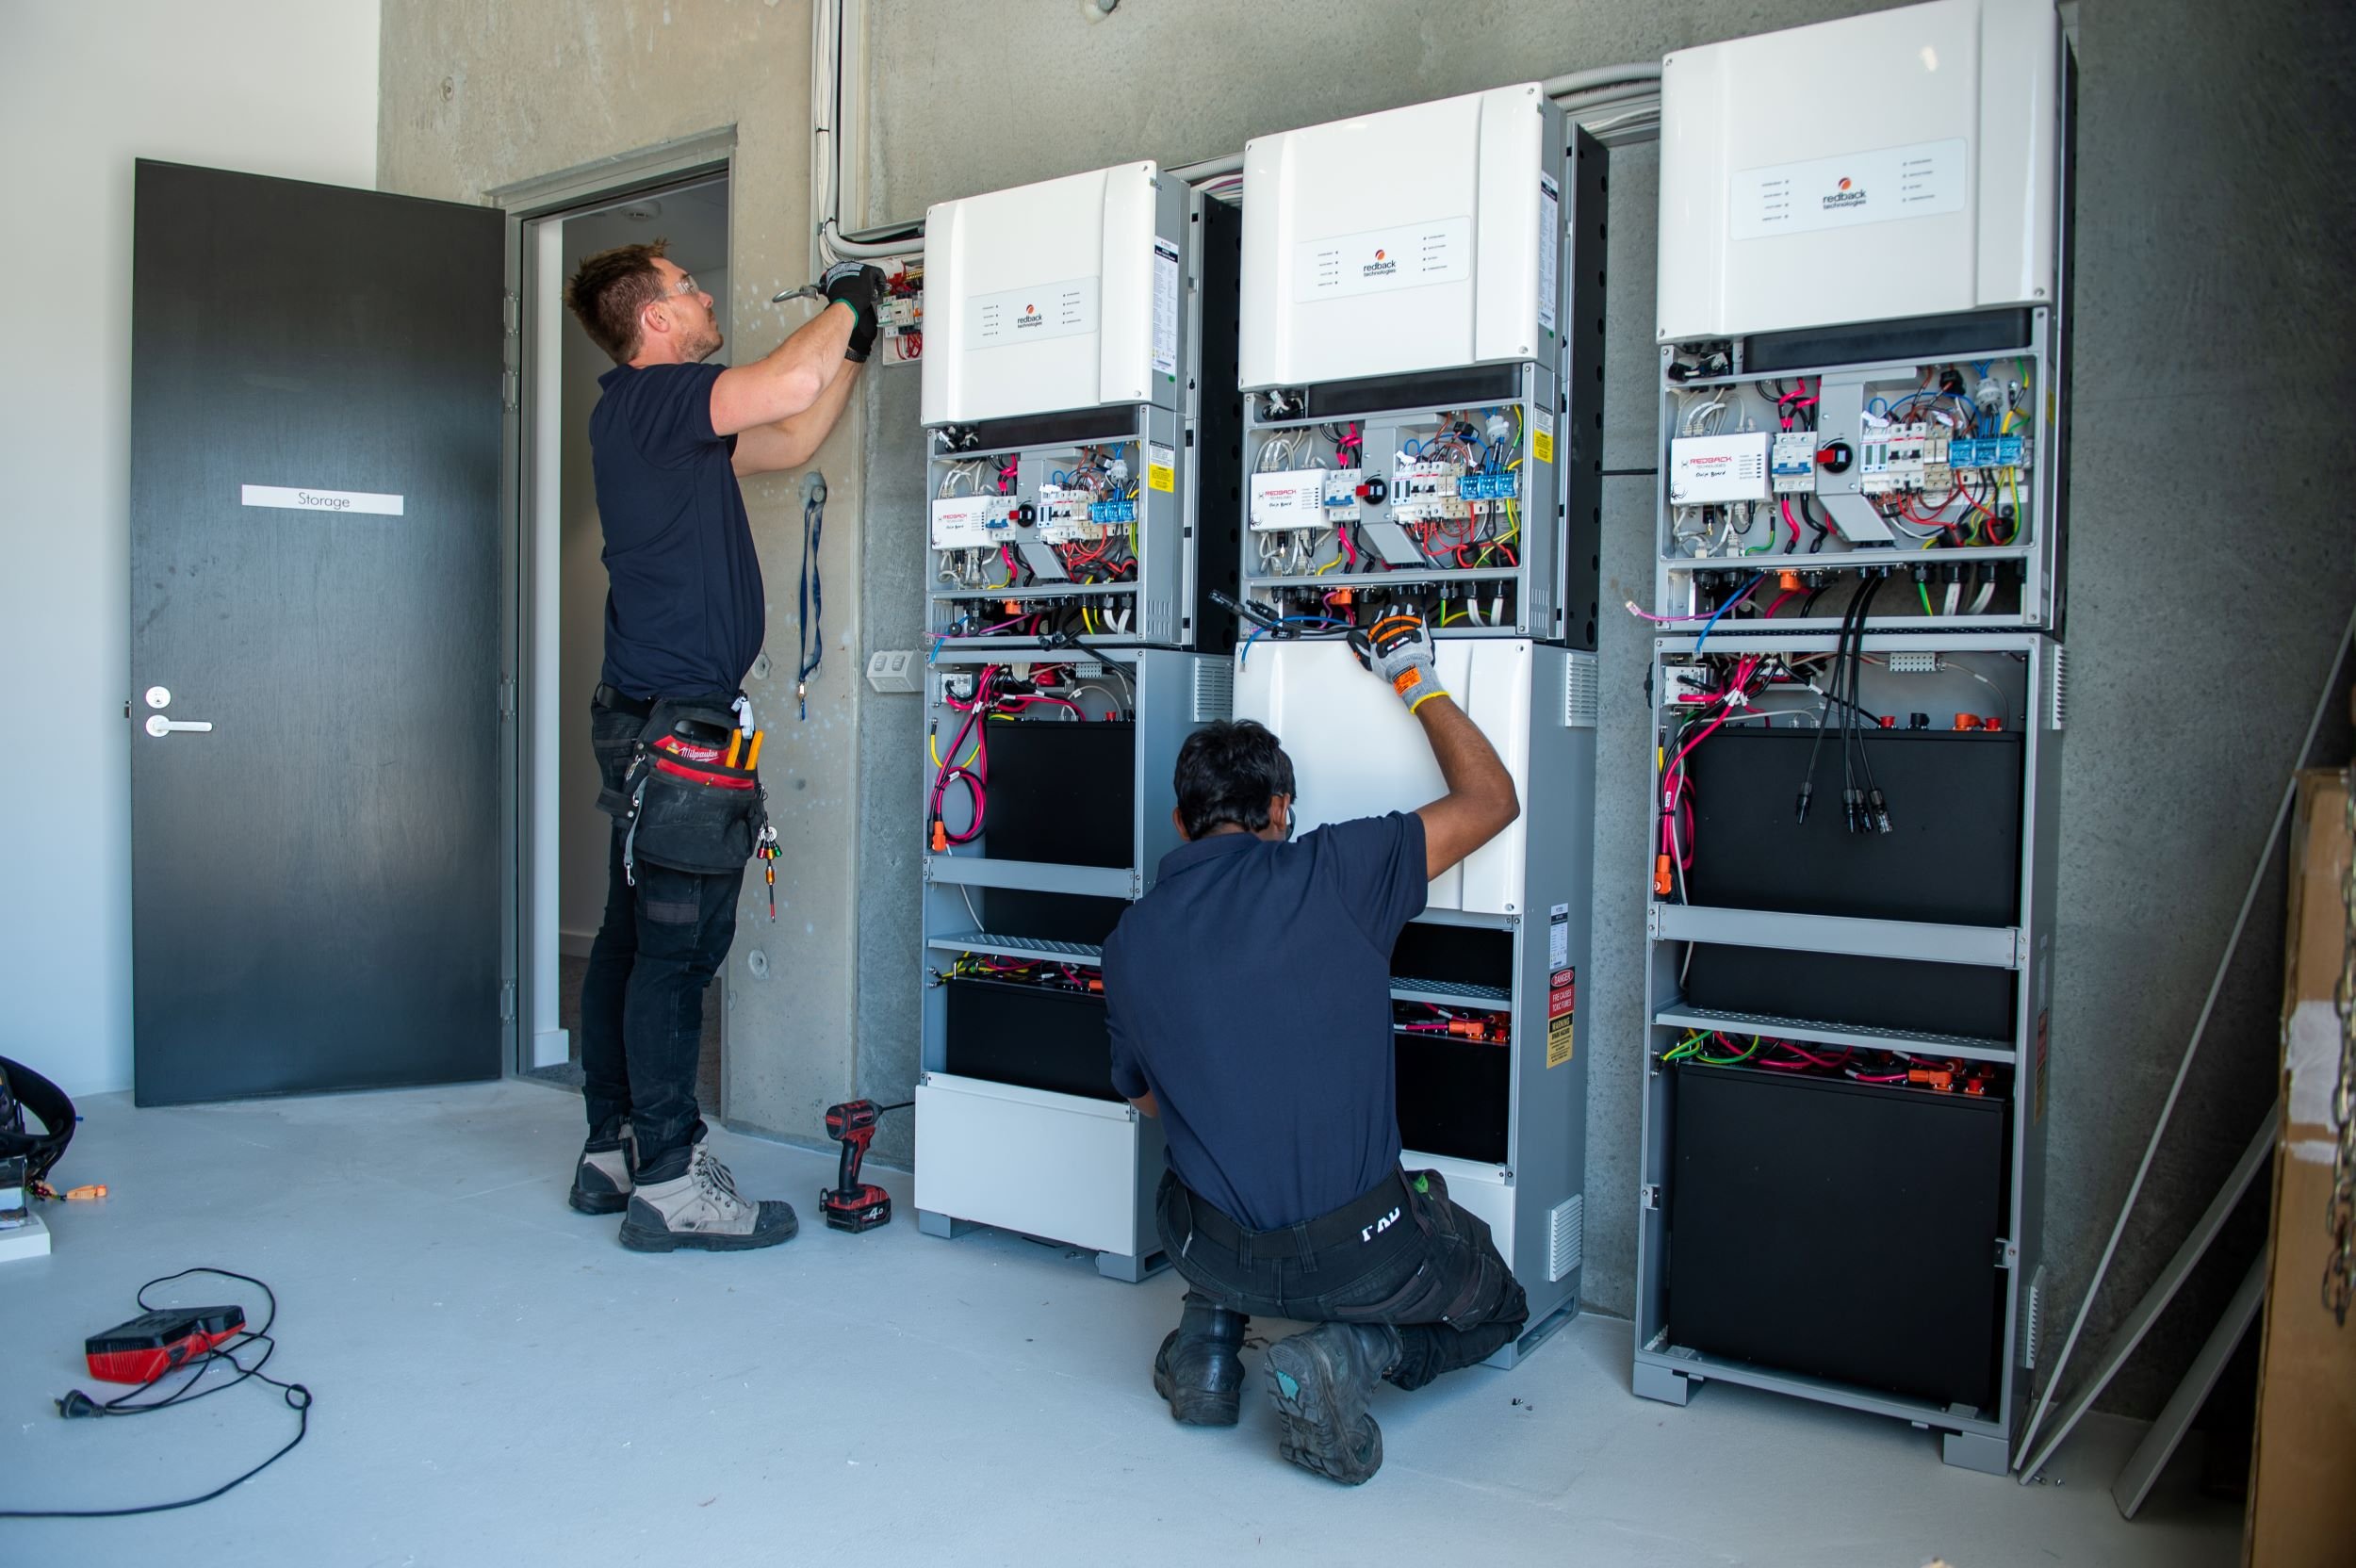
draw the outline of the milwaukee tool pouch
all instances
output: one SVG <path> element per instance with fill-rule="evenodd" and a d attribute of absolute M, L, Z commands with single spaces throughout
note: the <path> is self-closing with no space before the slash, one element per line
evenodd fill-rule
<path fill-rule="evenodd" d="M 639 736 L 621 784 L 628 807 L 623 852 L 625 870 L 633 883 L 639 860 L 698 875 L 736 872 L 750 858 L 767 823 L 764 793 L 755 769 L 729 765 L 727 760 L 737 720 L 729 709 L 706 703 L 658 701 Z"/>

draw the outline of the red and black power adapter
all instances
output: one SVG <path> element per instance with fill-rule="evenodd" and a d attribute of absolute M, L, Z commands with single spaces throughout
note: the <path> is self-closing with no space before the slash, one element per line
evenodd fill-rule
<path fill-rule="evenodd" d="M 240 1305 L 153 1310 L 85 1340 L 86 1357 L 91 1377 L 114 1382 L 136 1384 L 149 1383 L 245 1331 L 246 1316 Z"/>

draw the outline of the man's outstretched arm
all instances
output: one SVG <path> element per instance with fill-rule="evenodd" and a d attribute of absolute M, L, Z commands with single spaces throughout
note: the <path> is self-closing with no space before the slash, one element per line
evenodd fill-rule
<path fill-rule="evenodd" d="M 1449 792 L 1417 810 L 1424 826 L 1428 877 L 1436 877 L 1493 840 L 1519 816 L 1520 806 L 1511 776 L 1486 736 L 1438 684 L 1429 632 L 1418 615 L 1405 613 L 1388 615 L 1350 639 L 1362 662 L 1390 684 L 1421 725 Z"/>
<path fill-rule="evenodd" d="M 843 263 L 828 270 L 825 286 L 829 304 L 761 361 L 723 371 L 712 384 L 711 412 L 714 433 L 725 436 L 776 424 L 811 410 L 855 359 L 863 359 L 874 339 L 884 280 L 879 269 Z"/>

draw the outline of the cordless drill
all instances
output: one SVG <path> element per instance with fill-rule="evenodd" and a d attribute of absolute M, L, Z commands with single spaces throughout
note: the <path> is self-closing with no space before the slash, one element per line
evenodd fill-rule
<path fill-rule="evenodd" d="M 872 1142 L 880 1112 L 873 1101 L 860 1099 L 830 1106 L 824 1115 L 826 1133 L 841 1145 L 837 1188 L 821 1190 L 820 1205 L 826 1226 L 858 1233 L 889 1223 L 892 1200 L 883 1187 L 859 1181 L 863 1158 Z"/>

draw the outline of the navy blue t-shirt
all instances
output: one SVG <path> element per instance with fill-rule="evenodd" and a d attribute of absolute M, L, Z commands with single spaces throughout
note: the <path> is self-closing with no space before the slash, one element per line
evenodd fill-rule
<path fill-rule="evenodd" d="M 1169 1163 L 1188 1188 L 1249 1229 L 1269 1231 L 1330 1213 L 1368 1190 L 1399 1162 L 1389 959 L 1400 930 L 1427 903 L 1426 839 L 1419 816 L 1399 813 L 1327 825 L 1286 844 L 1238 832 L 1207 836 L 1164 857 L 1155 888 L 1125 913 L 1102 953 L 1115 1089 L 1132 1099 L 1153 1090 L 1166 1132 Z"/>
<path fill-rule="evenodd" d="M 610 583 L 602 680 L 640 700 L 736 692 L 764 644 L 765 602 L 761 572 L 740 488 L 730 464 L 737 437 L 714 433 L 710 413 L 712 386 L 726 367 L 712 364 L 666 364 L 638 368 L 620 365 L 599 378 L 602 395 L 589 420 L 596 490 Z"/>

